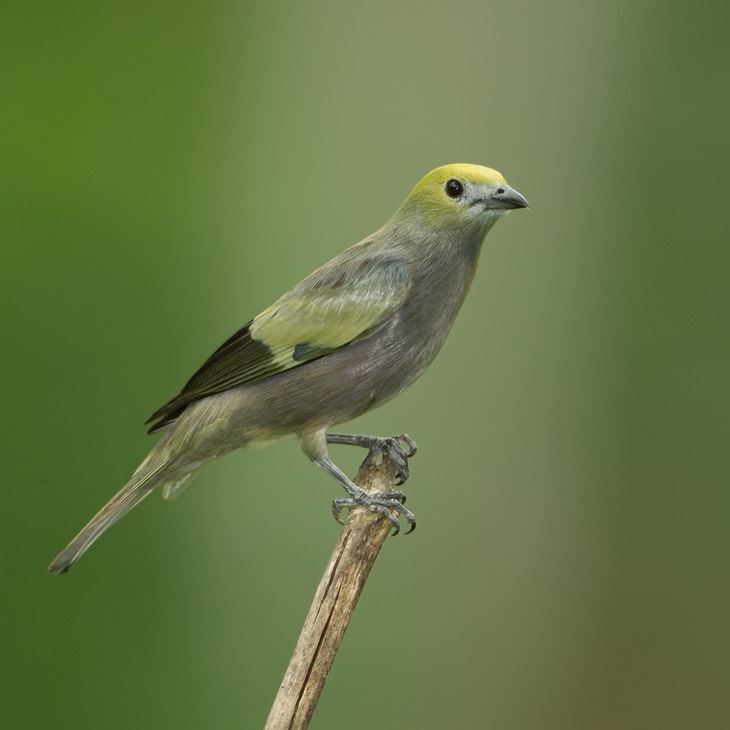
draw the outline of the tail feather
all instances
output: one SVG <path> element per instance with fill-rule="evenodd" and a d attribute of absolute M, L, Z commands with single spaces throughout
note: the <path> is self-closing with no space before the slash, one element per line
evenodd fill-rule
<path fill-rule="evenodd" d="M 150 494 L 153 488 L 160 484 L 159 474 L 167 464 L 163 464 L 140 477 L 136 475 L 101 509 L 81 531 L 55 559 L 48 568 L 49 572 L 56 573 L 65 573 L 105 531 L 120 519 L 142 500 Z"/>

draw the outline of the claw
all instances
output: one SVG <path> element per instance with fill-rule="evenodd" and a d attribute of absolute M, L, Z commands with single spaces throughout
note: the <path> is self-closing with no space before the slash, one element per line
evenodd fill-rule
<path fill-rule="evenodd" d="M 349 498 L 337 498 L 333 500 L 332 509 L 333 514 L 337 522 L 343 525 L 346 523 L 339 517 L 343 509 L 349 509 L 358 505 L 357 500 L 347 497 Z"/>
<path fill-rule="evenodd" d="M 370 453 L 368 458 L 373 458 L 376 453 L 387 454 L 396 466 L 396 485 L 403 485 L 410 475 L 408 463 L 408 459 L 415 455 L 417 451 L 417 444 L 408 434 L 401 434 L 389 437 L 383 437 L 360 435 L 336 434 L 327 434 L 326 438 L 328 443 L 334 443 L 356 445 L 369 449 Z"/>
<path fill-rule="evenodd" d="M 350 497 L 336 498 L 332 504 L 333 515 L 340 524 L 345 524 L 340 516 L 343 509 L 350 509 L 357 506 L 363 506 L 372 511 L 383 515 L 388 518 L 394 528 L 393 536 L 397 535 L 400 530 L 399 515 L 410 525 L 407 535 L 415 529 L 416 521 L 414 514 L 404 507 L 405 495 L 399 491 L 392 492 L 369 494 L 364 492 L 356 497 Z M 393 514 L 394 510 L 398 515 Z"/>
<path fill-rule="evenodd" d="M 405 453 L 406 458 L 410 458 L 414 456 L 417 452 L 418 448 L 417 444 L 411 437 L 406 434 L 402 434 L 400 435 L 392 437 L 399 442 L 404 441 L 408 446 L 408 452 Z"/>
<path fill-rule="evenodd" d="M 399 436 L 385 437 L 374 439 L 369 445 L 371 452 L 379 452 L 387 455 L 394 463 L 396 467 L 396 484 L 401 485 L 405 483 L 410 475 L 408 463 L 408 458 L 415 453 L 414 447 L 416 443 L 404 434 Z M 404 441 L 408 446 L 408 451 L 401 445 L 400 441 Z"/>

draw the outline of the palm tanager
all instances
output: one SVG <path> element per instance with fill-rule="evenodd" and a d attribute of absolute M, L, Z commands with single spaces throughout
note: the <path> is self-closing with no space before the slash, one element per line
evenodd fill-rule
<path fill-rule="evenodd" d="M 427 173 L 386 225 L 312 273 L 222 344 L 191 378 L 179 394 L 153 414 L 151 431 L 163 434 L 126 485 L 93 518 L 48 567 L 51 572 L 65 573 L 102 533 L 159 486 L 167 499 L 178 494 L 203 464 L 239 447 L 265 444 L 288 434 L 298 434 L 305 455 L 338 481 L 349 494 L 333 503 L 336 516 L 341 509 L 361 505 L 387 516 L 398 530 L 399 521 L 393 511 L 415 526 L 415 516 L 403 506 L 403 493 L 369 494 L 352 482 L 330 459 L 327 443 L 342 443 L 382 449 L 396 461 L 401 484 L 408 475 L 407 458 L 415 453 L 415 444 L 406 436 L 384 438 L 328 433 L 333 425 L 346 422 L 394 398 L 425 371 L 441 348 L 471 285 L 483 240 L 497 219 L 509 210 L 528 207 L 527 199 L 510 187 L 498 171 L 477 165 L 452 163 Z"/>

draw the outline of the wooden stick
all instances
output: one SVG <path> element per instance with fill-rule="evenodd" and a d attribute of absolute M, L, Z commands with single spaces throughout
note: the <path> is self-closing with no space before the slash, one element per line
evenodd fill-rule
<path fill-rule="evenodd" d="M 313 714 L 342 639 L 373 564 L 392 529 L 392 525 L 386 517 L 361 507 L 352 509 L 318 587 L 287 670 L 265 725 L 265 730 L 306 730 Z M 379 465 L 371 453 L 363 463 L 354 482 L 370 493 L 392 491 L 396 473 L 395 464 L 385 455 Z"/>

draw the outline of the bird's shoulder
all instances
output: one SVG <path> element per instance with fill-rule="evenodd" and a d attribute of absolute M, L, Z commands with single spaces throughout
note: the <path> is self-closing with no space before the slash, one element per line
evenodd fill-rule
<path fill-rule="evenodd" d="M 305 278 L 252 321 L 251 332 L 253 337 L 277 348 L 297 345 L 304 342 L 332 349 L 340 347 L 366 335 L 405 300 L 412 285 L 412 275 L 409 263 L 395 252 L 382 249 L 366 241 L 347 250 Z"/>

